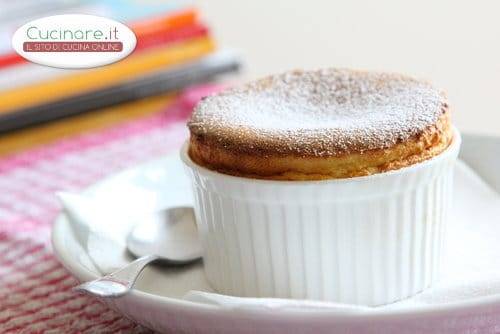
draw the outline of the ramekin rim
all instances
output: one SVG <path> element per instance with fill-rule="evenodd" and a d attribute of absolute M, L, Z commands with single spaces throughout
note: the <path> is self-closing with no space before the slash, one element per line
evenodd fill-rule
<path fill-rule="evenodd" d="M 399 175 L 405 173 L 427 167 L 429 165 L 434 164 L 459 150 L 461 143 L 461 135 L 458 129 L 452 125 L 453 133 L 453 138 L 451 143 L 444 151 L 433 157 L 424 161 L 407 166 L 394 170 L 363 176 L 359 176 L 347 178 L 341 178 L 318 180 L 285 180 L 263 179 L 231 175 L 212 170 L 196 163 L 191 159 L 188 153 L 189 140 L 186 140 L 182 146 L 180 152 L 181 161 L 189 168 L 197 170 L 200 174 L 216 178 L 221 178 L 237 182 L 248 182 L 264 184 L 297 185 L 305 185 L 326 184 L 330 183 L 335 184 L 353 182 L 362 182 L 371 179 L 377 179 L 383 177 Z"/>

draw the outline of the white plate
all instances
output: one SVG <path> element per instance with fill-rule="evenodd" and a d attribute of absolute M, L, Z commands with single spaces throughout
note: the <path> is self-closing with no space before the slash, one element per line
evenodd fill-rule
<path fill-rule="evenodd" d="M 105 300 L 109 305 L 129 318 L 159 332 L 186 333 L 374 333 L 461 333 L 471 329 L 491 330 L 496 326 L 500 326 L 500 299 L 499 295 L 474 298 L 470 300 L 430 306 L 380 310 L 366 313 L 334 313 L 328 310 L 320 311 L 281 310 L 275 309 L 255 310 L 230 308 L 191 302 L 181 299 L 190 290 L 212 291 L 204 276 L 202 264 L 180 269 L 160 269 L 153 267 L 147 268 L 138 283 L 137 288 L 127 296 L 112 300 Z M 108 178 L 90 187 L 85 192 L 93 196 L 107 196 L 117 189 L 123 189 L 124 184 L 149 189 L 170 189 L 159 202 L 174 205 L 182 205 L 190 202 L 189 185 L 177 156 L 170 156 L 131 169 Z M 65 216 L 61 214 L 54 223 L 52 239 L 55 253 L 65 267 L 81 281 L 98 278 L 98 271 L 76 239 Z M 487 146 L 491 153 L 498 152 L 499 140 L 464 136 L 462 159 L 477 157 L 477 147 Z M 494 184 L 498 179 L 493 171 L 497 170 L 500 162 L 497 154 L 482 153 L 486 164 L 481 165 L 477 160 L 468 161 L 484 178 Z"/>

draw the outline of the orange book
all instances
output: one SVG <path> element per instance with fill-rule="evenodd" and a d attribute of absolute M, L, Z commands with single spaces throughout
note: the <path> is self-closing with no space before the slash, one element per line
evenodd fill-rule
<path fill-rule="evenodd" d="M 171 13 L 169 13 L 166 15 L 153 18 L 150 18 L 139 21 L 131 22 L 127 24 L 134 32 L 138 36 L 144 36 L 157 33 L 166 29 L 172 30 L 178 28 L 194 24 L 197 20 L 198 15 L 196 10 L 192 8 L 182 10 Z"/>
<path fill-rule="evenodd" d="M 208 37 L 201 37 L 181 42 L 174 45 L 169 45 L 148 50 L 142 52 L 111 65 L 89 70 L 84 70 L 78 73 L 23 87 L 5 91 L 0 93 L 0 112 L 23 108 L 56 100 L 73 95 L 80 94 L 86 91 L 94 90 L 134 78 L 138 76 L 145 75 L 159 69 L 198 58 L 214 50 L 214 41 Z"/>
<path fill-rule="evenodd" d="M 207 27 L 201 24 L 195 24 L 187 26 L 178 28 L 164 31 L 153 34 L 149 34 L 144 36 L 138 36 L 137 41 L 136 47 L 133 53 L 142 52 L 149 49 L 153 47 L 161 47 L 166 45 L 180 42 L 195 38 L 204 36 L 208 36 L 209 32 Z"/>

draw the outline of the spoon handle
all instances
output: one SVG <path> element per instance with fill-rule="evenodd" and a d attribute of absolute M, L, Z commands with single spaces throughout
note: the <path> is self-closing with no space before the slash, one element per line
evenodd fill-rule
<path fill-rule="evenodd" d="M 114 272 L 92 281 L 83 283 L 75 287 L 73 290 L 86 293 L 99 297 L 119 297 L 128 293 L 133 287 L 139 275 L 146 266 L 159 258 L 155 255 L 148 255 L 139 258 L 120 269 Z"/>

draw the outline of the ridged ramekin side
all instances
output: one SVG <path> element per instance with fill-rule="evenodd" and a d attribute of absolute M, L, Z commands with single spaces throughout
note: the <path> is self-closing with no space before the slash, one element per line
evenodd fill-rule
<path fill-rule="evenodd" d="M 446 219 L 452 195 L 451 188 L 454 161 L 458 152 L 458 148 L 423 168 L 415 168 L 403 173 L 395 173 L 368 178 L 345 180 L 341 182 L 284 183 L 280 181 L 255 182 L 251 180 L 204 172 L 190 165 L 188 169 L 194 185 L 197 221 L 205 252 L 204 257 L 207 278 L 218 292 L 231 295 L 254 297 L 273 297 L 324 300 L 351 304 L 374 305 L 389 303 L 415 294 L 429 286 L 437 279 Z"/>

